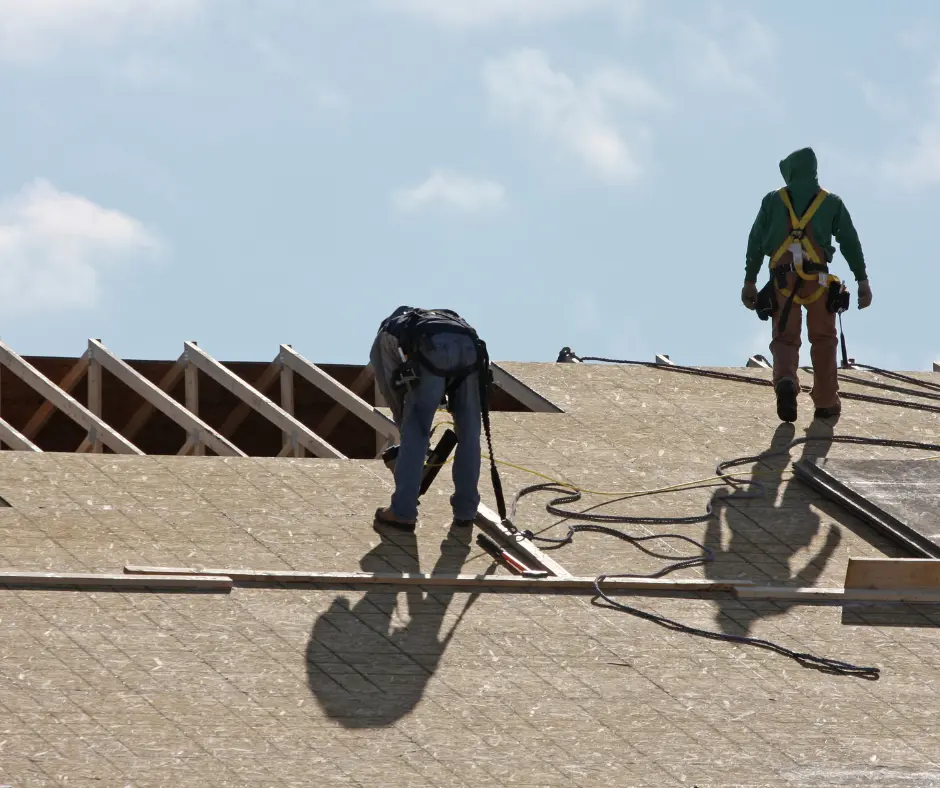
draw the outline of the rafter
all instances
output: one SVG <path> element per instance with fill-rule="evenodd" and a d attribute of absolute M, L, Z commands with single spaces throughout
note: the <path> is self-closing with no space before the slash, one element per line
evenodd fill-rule
<path fill-rule="evenodd" d="M 22 433 L 27 439 L 34 440 L 56 410 L 56 406 L 46 399 L 40 406 L 24 427 Z M 67 394 L 71 394 L 75 387 L 86 373 L 88 366 L 88 356 L 86 352 L 77 360 L 59 382 L 58 387 Z"/>
<path fill-rule="evenodd" d="M 184 346 L 187 364 L 195 365 L 199 370 L 210 377 L 281 430 L 289 435 L 316 456 L 340 459 L 346 459 L 345 455 L 317 435 L 304 424 L 286 412 L 257 389 L 246 382 L 207 353 L 193 342 L 186 342 Z"/>

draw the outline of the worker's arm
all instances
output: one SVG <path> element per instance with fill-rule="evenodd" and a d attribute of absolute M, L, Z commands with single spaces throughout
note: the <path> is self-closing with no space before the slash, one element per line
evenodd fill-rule
<path fill-rule="evenodd" d="M 840 250 L 856 280 L 860 282 L 867 279 L 866 266 L 860 241 L 849 212 L 841 200 L 833 221 L 833 234 L 839 245 Z"/>
<path fill-rule="evenodd" d="M 746 254 L 745 275 L 744 279 L 745 283 L 755 283 L 764 261 L 763 240 L 768 219 L 767 196 L 762 202 L 749 234 Z"/>

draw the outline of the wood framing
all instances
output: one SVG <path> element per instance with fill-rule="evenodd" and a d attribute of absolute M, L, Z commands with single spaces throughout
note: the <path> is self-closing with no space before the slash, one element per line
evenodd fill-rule
<path fill-rule="evenodd" d="M 844 585 L 846 589 L 868 589 L 891 590 L 910 589 L 929 590 L 940 593 L 940 559 L 916 558 L 850 558 L 848 563 Z"/>
<path fill-rule="evenodd" d="M 102 368 L 100 362 L 92 357 L 89 352 L 88 358 L 87 381 L 87 399 L 89 411 L 98 418 L 102 419 L 103 407 L 102 378 Z M 90 450 L 95 453 L 102 453 L 103 445 L 100 438 L 90 442 Z M 92 340 L 88 340 L 90 346 Z"/>
<path fill-rule="evenodd" d="M 299 375 L 325 393 L 380 434 L 397 442 L 399 438 L 399 432 L 393 421 L 387 417 L 348 388 L 301 355 L 290 346 L 281 344 L 278 358 L 285 368 Z"/>
<path fill-rule="evenodd" d="M 7 422 L 0 417 L 0 440 L 8 446 L 15 450 L 39 452 L 42 450 L 39 447 L 14 428 Z"/>
<path fill-rule="evenodd" d="M 187 410 L 198 418 L 199 408 L 199 390 L 198 369 L 188 358 L 184 368 L 184 385 L 185 389 L 184 398 Z M 191 453 L 195 456 L 205 456 L 205 445 L 199 436 L 191 436 L 186 442 L 182 450 L 183 454 Z"/>
<path fill-rule="evenodd" d="M 130 575 L 200 576 L 207 575 L 228 577 L 237 582 L 282 584 L 287 583 L 363 586 L 379 585 L 440 587 L 498 591 L 503 590 L 542 590 L 549 594 L 558 591 L 579 591 L 594 593 L 595 577 L 573 576 L 535 578 L 513 575 L 462 574 L 454 575 L 441 575 L 418 573 L 321 572 L 288 570 L 210 569 L 154 567 L 126 565 L 123 570 Z M 615 593 L 628 592 L 728 592 L 751 585 L 751 581 L 717 581 L 693 578 L 686 579 L 638 578 L 608 578 L 601 584 L 605 592 Z"/>
<path fill-rule="evenodd" d="M 143 427 L 156 408 L 150 401 L 145 401 L 135 412 L 122 432 L 131 441 Z M 169 393 L 177 384 L 185 371 L 185 365 L 182 355 L 163 376 L 157 386 L 162 392 Z"/>
<path fill-rule="evenodd" d="M 932 365 L 934 373 L 935 372 L 940 372 L 940 362 L 939 362 L 934 361 Z"/>
<path fill-rule="evenodd" d="M 318 424 L 315 431 L 322 437 L 327 438 L 345 416 L 350 412 L 338 402 L 332 407 Z M 361 397 L 370 386 L 374 385 L 374 377 L 371 366 L 367 365 L 359 374 L 353 382 L 349 389 Z"/>
<path fill-rule="evenodd" d="M 862 589 L 815 587 L 774 587 L 754 586 L 735 589 L 736 595 L 743 599 L 768 600 L 782 600 L 797 603 L 842 603 L 847 602 L 940 604 L 940 590 L 904 589 Z"/>
<path fill-rule="evenodd" d="M 207 446 L 220 456 L 248 456 L 208 424 L 200 419 L 197 413 L 184 407 L 117 356 L 98 340 L 90 339 L 88 348 L 89 360 L 89 373 L 94 368 L 105 368 L 119 380 L 188 432 L 186 441 Z"/>
<path fill-rule="evenodd" d="M 205 574 L 196 575 L 189 573 L 178 575 L 163 573 L 145 575 L 82 573 L 54 573 L 7 571 L 0 571 L 0 587 L 63 588 L 92 588 L 129 589 L 204 590 L 231 590 L 233 583 L 230 577 Z"/>
<path fill-rule="evenodd" d="M 99 440 L 115 452 L 143 455 L 142 451 L 76 400 L 72 396 L 56 386 L 53 382 L 11 349 L 4 343 L 0 341 L 0 362 L 24 382 L 58 408 L 88 432 L 87 442 L 92 445 Z"/>
<path fill-rule="evenodd" d="M 772 366 L 763 355 L 757 354 L 749 358 L 746 364 L 746 367 L 751 368 L 772 368 Z"/>
<path fill-rule="evenodd" d="M 528 559 L 527 563 L 536 568 L 544 569 L 552 575 L 562 577 L 569 577 L 570 573 L 556 561 L 541 551 L 535 544 L 520 533 L 512 534 L 502 523 L 498 515 L 486 506 L 480 503 L 476 520 L 479 527 L 486 531 L 504 545 L 519 552 Z"/>
<path fill-rule="evenodd" d="M 22 430 L 23 435 L 30 440 L 34 440 L 56 410 L 56 406 L 47 399 L 40 406 Z M 77 384 L 87 372 L 88 364 L 87 351 L 72 366 L 59 382 L 58 387 L 67 394 L 71 394 Z M 132 439 L 133 435 L 127 438 Z"/>
<path fill-rule="evenodd" d="M 283 364 L 280 371 L 281 404 L 282 409 L 291 416 L 295 416 L 295 383 L 293 370 Z M 281 451 L 278 456 L 284 456 L 305 457 L 305 451 L 303 447 L 291 434 L 283 433 L 283 442 Z"/>
<path fill-rule="evenodd" d="M 220 432 L 225 436 L 230 439 L 252 411 L 254 409 L 242 400 L 232 411 L 221 426 Z M 276 361 L 270 363 L 257 381 L 252 385 L 261 395 L 265 393 L 280 375 L 280 366 Z"/>
<path fill-rule="evenodd" d="M 655 363 L 661 365 L 671 366 L 675 366 L 668 355 L 664 354 L 655 354 Z"/>
<path fill-rule="evenodd" d="M 525 384 L 517 378 L 506 371 L 495 362 L 490 363 L 493 379 L 493 383 L 531 411 L 545 413 L 562 413 L 563 410 Z"/>
<path fill-rule="evenodd" d="M 290 435 L 315 456 L 339 459 L 348 459 L 341 452 L 318 436 L 304 424 L 286 412 L 271 400 L 228 369 L 192 342 L 186 342 L 184 346 L 187 364 L 191 364 L 210 377 L 284 432 Z"/>

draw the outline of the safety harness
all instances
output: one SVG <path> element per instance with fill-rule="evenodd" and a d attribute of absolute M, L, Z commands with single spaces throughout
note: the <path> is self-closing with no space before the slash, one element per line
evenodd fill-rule
<path fill-rule="evenodd" d="M 839 278 L 829 273 L 825 254 L 812 237 L 810 221 L 830 193 L 824 189 L 819 190 L 801 218 L 796 215 L 788 189 L 784 187 L 777 192 L 788 210 L 788 227 L 787 236 L 773 255 L 770 262 L 771 280 L 767 285 L 770 291 L 772 282 L 776 282 L 776 289 L 787 298 L 783 308 L 778 326 L 778 333 L 782 333 L 786 328 L 792 304 L 807 305 L 816 302 L 824 293 L 829 292 L 829 311 L 838 311 L 832 307 L 839 303 L 844 289 Z M 802 289 L 804 281 L 817 281 L 819 286 L 812 293 L 803 296 L 796 294 Z M 798 277 L 792 290 L 787 287 L 787 275 L 793 271 Z M 786 262 L 780 262 L 788 252 L 791 258 Z M 772 305 L 777 303 L 773 296 Z"/>
<path fill-rule="evenodd" d="M 403 362 L 393 380 L 393 386 L 409 388 L 418 379 L 421 367 L 446 380 L 444 401 L 449 411 L 453 411 L 454 396 L 459 386 L 473 373 L 477 371 L 482 421 L 490 458 L 490 472 L 499 516 L 504 525 L 512 526 L 508 519 L 503 490 L 496 463 L 492 445 L 490 415 L 488 405 L 488 393 L 492 380 L 489 355 L 485 342 L 479 337 L 475 329 L 454 311 L 445 309 L 428 310 L 416 308 L 406 314 L 397 338 Z M 440 369 L 429 360 L 422 349 L 421 340 L 439 333 L 453 333 L 469 336 L 473 339 L 476 349 L 476 358 L 474 362 L 458 369 Z"/>

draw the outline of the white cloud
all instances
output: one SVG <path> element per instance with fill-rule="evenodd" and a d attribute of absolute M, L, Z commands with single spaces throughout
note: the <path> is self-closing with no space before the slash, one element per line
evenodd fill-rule
<path fill-rule="evenodd" d="M 52 53 L 62 45 L 73 40 L 105 41 L 124 31 L 135 29 L 150 31 L 153 25 L 173 23 L 188 17 L 203 6 L 205 0 L 0 0 L 0 58 L 22 61 L 31 61 Z"/>
<path fill-rule="evenodd" d="M 777 47 L 776 39 L 768 28 L 756 19 L 748 15 L 741 17 L 728 15 L 720 7 L 713 10 L 708 24 L 699 26 L 679 25 L 678 32 L 686 70 L 692 79 L 703 88 L 747 93 L 764 98 L 764 88 L 755 76 L 763 67 L 774 59 Z M 710 33 L 704 31 L 706 27 L 711 29 Z"/>
<path fill-rule="evenodd" d="M 100 269 L 158 249 L 160 243 L 142 224 L 125 214 L 104 208 L 83 197 L 61 192 L 45 180 L 38 179 L 25 187 L 18 195 L 0 202 L 0 311 L 6 315 L 92 307 L 98 299 Z"/>
<path fill-rule="evenodd" d="M 881 172 L 886 179 L 902 187 L 914 190 L 932 187 L 940 185 L 940 65 L 938 65 L 928 81 L 928 95 L 922 104 L 927 110 L 926 115 L 913 124 L 904 124 L 911 127 L 911 139 L 907 145 L 888 155 L 882 163 Z"/>
<path fill-rule="evenodd" d="M 467 213 L 477 213 L 494 210 L 505 204 L 505 189 L 501 184 L 495 181 L 470 177 L 452 171 L 437 169 L 422 183 L 412 188 L 400 190 L 393 195 L 393 201 L 398 209 L 405 212 L 415 212 L 434 206 L 444 206 Z"/>
<path fill-rule="evenodd" d="M 504 23 L 523 24 L 554 22 L 600 9 L 612 11 L 628 18 L 635 13 L 639 5 L 639 0 L 376 0 L 379 6 L 429 20 L 444 27 L 465 28 L 475 28 Z"/>
<path fill-rule="evenodd" d="M 577 158 L 598 176 L 614 180 L 636 178 L 642 173 L 642 167 L 632 146 L 613 117 L 617 106 L 638 110 L 666 106 L 666 101 L 656 89 L 640 75 L 618 68 L 607 68 L 594 71 L 578 82 L 564 72 L 553 69 L 544 53 L 538 50 L 524 49 L 485 63 L 484 82 L 494 114 L 502 120 L 552 141 Z"/>

